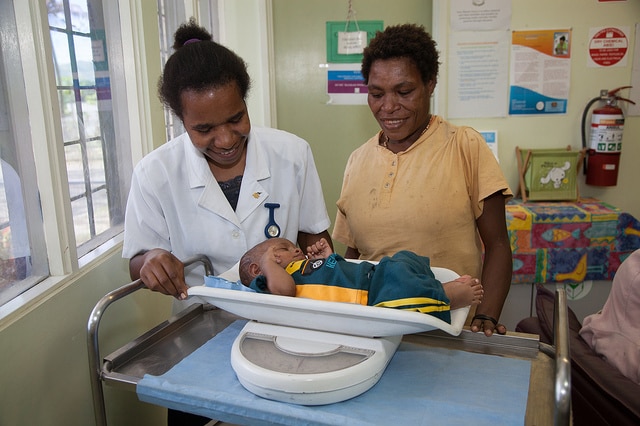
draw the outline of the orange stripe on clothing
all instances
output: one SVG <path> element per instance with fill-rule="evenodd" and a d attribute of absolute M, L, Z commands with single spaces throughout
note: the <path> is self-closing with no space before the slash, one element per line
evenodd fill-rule
<path fill-rule="evenodd" d="M 353 303 L 367 305 L 368 295 L 368 291 L 360 289 L 352 289 L 334 286 L 317 284 L 296 284 L 296 297 L 304 297 L 317 300 Z"/>

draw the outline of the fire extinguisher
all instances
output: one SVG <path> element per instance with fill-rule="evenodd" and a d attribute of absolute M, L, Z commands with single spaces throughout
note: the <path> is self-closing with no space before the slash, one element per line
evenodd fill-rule
<path fill-rule="evenodd" d="M 632 87 L 624 86 L 609 91 L 605 89 L 600 91 L 600 96 L 592 99 L 587 105 L 582 115 L 582 146 L 587 149 L 587 155 L 584 166 L 584 172 L 586 176 L 586 184 L 596 186 L 615 186 L 617 182 L 624 124 L 624 116 L 623 111 L 618 105 L 619 100 L 635 104 L 635 102 L 619 96 L 618 91 Z M 599 101 L 604 101 L 604 105 L 593 110 L 591 119 L 589 144 L 588 147 L 585 132 L 587 114 L 592 105 Z"/>

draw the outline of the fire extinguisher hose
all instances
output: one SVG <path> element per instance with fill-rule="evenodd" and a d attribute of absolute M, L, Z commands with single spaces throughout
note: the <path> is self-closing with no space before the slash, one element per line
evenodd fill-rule
<path fill-rule="evenodd" d="M 588 113 L 592 105 L 602 99 L 601 95 L 590 100 L 587 104 L 583 112 L 582 117 L 581 126 L 581 130 L 582 148 L 588 148 L 586 137 L 586 122 Z M 586 155 L 583 161 L 583 174 L 587 174 L 587 160 Z"/>

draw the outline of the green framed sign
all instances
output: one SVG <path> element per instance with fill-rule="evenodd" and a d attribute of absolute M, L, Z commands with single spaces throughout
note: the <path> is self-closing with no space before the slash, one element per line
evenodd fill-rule
<path fill-rule="evenodd" d="M 545 200 L 576 200 L 578 196 L 578 184 L 577 179 L 579 162 L 581 161 L 581 152 L 562 149 L 533 149 L 520 151 L 524 162 L 528 152 L 531 152 L 529 166 L 524 174 L 526 189 L 530 200 L 538 201 Z"/>
<path fill-rule="evenodd" d="M 377 31 L 381 31 L 385 28 L 383 21 L 326 21 L 326 30 L 327 62 L 332 63 L 357 63 L 362 61 L 362 53 L 339 53 L 345 51 L 344 45 L 350 43 L 357 47 L 362 40 L 357 37 L 361 32 L 366 32 L 366 46 L 373 37 L 374 37 Z"/>

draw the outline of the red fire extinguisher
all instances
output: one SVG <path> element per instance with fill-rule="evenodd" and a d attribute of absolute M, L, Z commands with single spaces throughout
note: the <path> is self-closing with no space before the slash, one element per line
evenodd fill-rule
<path fill-rule="evenodd" d="M 624 124 L 624 116 L 623 111 L 618 105 L 619 100 L 635 104 L 635 102 L 619 96 L 618 91 L 632 87 L 624 86 L 609 91 L 605 89 L 600 91 L 600 96 L 593 99 L 587 104 L 582 117 L 582 142 L 583 148 L 587 148 L 587 157 L 585 161 L 584 173 L 586 174 L 586 184 L 596 186 L 615 186 L 617 182 Z M 591 119 L 589 145 L 588 146 L 585 134 L 585 123 L 589 108 L 597 101 L 605 101 L 604 105 L 593 110 Z"/>

